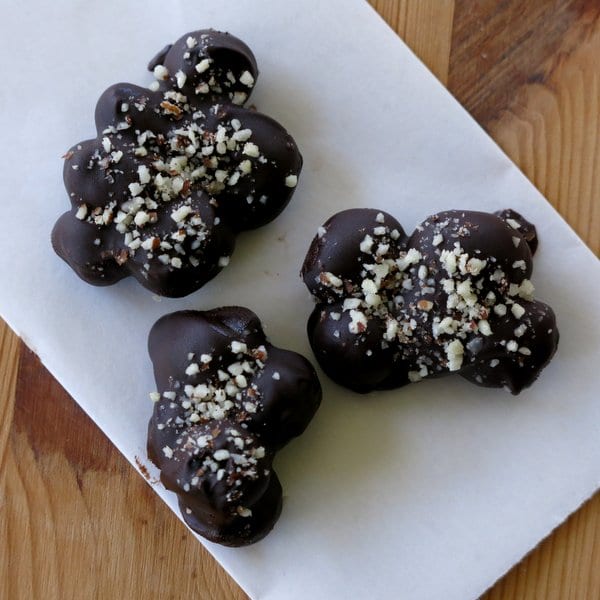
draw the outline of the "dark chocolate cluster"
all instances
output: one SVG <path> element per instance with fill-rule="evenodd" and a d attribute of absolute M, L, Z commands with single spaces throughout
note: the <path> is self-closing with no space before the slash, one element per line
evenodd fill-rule
<path fill-rule="evenodd" d="M 148 455 L 161 471 L 161 480 L 166 488 L 177 494 L 184 519 L 191 528 L 211 541 L 230 546 L 240 546 L 258 541 L 270 531 L 280 514 L 282 503 L 282 489 L 272 464 L 276 452 L 304 431 L 320 404 L 321 388 L 313 366 L 299 354 L 275 347 L 267 341 L 260 322 L 254 313 L 242 307 L 225 307 L 209 311 L 185 311 L 169 314 L 158 320 L 150 332 L 148 344 L 158 390 L 151 395 L 155 405 L 148 432 Z"/>
<path fill-rule="evenodd" d="M 504 387 L 516 394 L 535 380 L 554 354 L 559 337 L 554 314 L 549 306 L 534 299 L 534 288 L 529 278 L 532 272 L 532 255 L 538 245 L 535 227 L 511 209 L 494 214 L 469 211 L 447 211 L 428 217 L 409 237 L 392 215 L 372 209 L 352 209 L 335 214 L 321 227 L 311 245 L 302 268 L 303 279 L 318 302 L 308 321 L 308 333 L 313 350 L 324 371 L 338 383 L 359 392 L 393 388 L 426 378 L 456 373 L 477 384 L 489 387 Z"/>
<path fill-rule="evenodd" d="M 112 85 L 100 96 L 95 113 L 97 137 L 75 145 L 65 154 L 64 179 L 72 209 L 59 218 L 52 232 L 52 246 L 83 280 L 96 285 L 110 285 L 132 274 L 144 287 L 163 296 L 180 297 L 197 290 L 228 264 L 238 232 L 262 226 L 276 217 L 291 199 L 303 161 L 292 137 L 275 120 L 243 106 L 253 90 L 258 74 L 255 58 L 248 46 L 232 35 L 211 30 L 201 30 L 187 34 L 159 54 L 149 65 L 156 79 L 149 89 L 126 83 Z"/>

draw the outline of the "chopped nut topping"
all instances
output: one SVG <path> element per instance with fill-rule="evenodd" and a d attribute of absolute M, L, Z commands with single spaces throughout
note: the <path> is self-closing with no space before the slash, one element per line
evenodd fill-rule
<path fill-rule="evenodd" d="M 288 175 L 285 179 L 285 184 L 286 186 L 291 188 L 296 187 L 297 183 L 297 176 L 295 175 Z"/>
<path fill-rule="evenodd" d="M 464 352 L 464 348 L 460 340 L 456 339 L 449 343 L 446 347 L 446 353 L 448 360 L 448 371 L 456 371 L 460 369 L 462 365 Z"/>
<path fill-rule="evenodd" d="M 247 518 L 252 516 L 252 511 L 246 507 L 238 506 L 236 510 L 237 510 L 238 515 L 244 518 Z"/>
<path fill-rule="evenodd" d="M 419 248 L 409 246 L 398 253 L 394 248 L 392 234 L 386 226 L 378 225 L 363 237 L 357 249 L 363 268 L 360 281 L 345 280 L 337 273 L 322 271 L 317 278 L 318 282 L 339 294 L 341 311 L 349 313 L 348 331 L 363 340 L 372 317 L 384 325 L 382 335 L 382 350 L 392 344 L 399 344 L 401 356 L 411 364 L 408 375 L 409 381 L 418 381 L 441 370 L 458 371 L 476 355 L 484 339 L 494 335 L 497 320 L 505 318 L 510 309 L 510 316 L 524 321 L 514 329 L 515 339 L 521 338 L 528 331 L 527 308 L 515 301 L 516 297 L 531 300 L 533 296 L 533 287 L 527 278 L 516 285 L 498 265 L 496 257 L 483 255 L 477 250 L 466 252 L 459 240 L 471 235 L 471 224 L 457 224 L 446 221 L 433 224 L 433 232 Z M 502 342 L 509 352 L 517 352 L 519 345 L 514 339 Z M 512 268 L 528 269 L 525 260 L 516 260 Z M 339 320 L 342 313 L 332 309 L 328 316 L 334 321 Z M 374 221 L 382 225 L 385 221 L 384 213 L 378 213 Z M 432 349 L 423 353 L 423 345 L 429 344 L 433 339 Z M 489 366 L 497 366 L 500 362 L 494 358 Z M 334 330 L 331 335 L 340 338 L 340 331 Z M 327 299 L 336 306 L 333 297 Z M 445 247 L 438 248 L 445 241 Z"/>
<path fill-rule="evenodd" d="M 81 204 L 78 209 L 75 215 L 77 219 L 81 220 L 85 220 L 86 217 L 88 212 L 88 209 L 86 204 Z"/>
<path fill-rule="evenodd" d="M 170 114 L 177 118 L 182 116 L 183 110 L 176 105 L 166 100 L 162 102 L 161 101 L 160 105 L 164 110 L 165 112 Z"/>
<path fill-rule="evenodd" d="M 426 311 L 430 311 L 433 307 L 434 306 L 433 302 L 432 302 L 428 300 L 419 300 L 417 303 L 417 307 L 421 310 Z"/>
<path fill-rule="evenodd" d="M 511 311 L 514 317 L 518 319 L 519 319 L 525 314 L 525 310 L 520 304 L 516 303 L 514 303 L 511 307 Z"/>
<path fill-rule="evenodd" d="M 211 59 L 205 58 L 200 61 L 200 62 L 196 64 L 195 69 L 199 74 L 203 73 L 207 70 L 208 70 L 212 61 Z"/>
<path fill-rule="evenodd" d="M 251 87 L 253 86 L 255 82 L 253 77 L 248 71 L 244 71 L 240 77 L 239 80 L 242 84 L 248 86 L 246 87 Z"/>
<path fill-rule="evenodd" d="M 167 69 L 162 65 L 158 65 L 154 67 L 153 73 L 154 75 L 157 80 L 167 80 L 169 77 L 169 73 Z"/>
<path fill-rule="evenodd" d="M 230 345 L 231 355 L 227 350 L 222 356 L 199 352 L 199 362 L 195 361 L 196 352 L 188 352 L 184 380 L 170 380 L 173 389 L 162 393 L 163 405 L 169 409 L 169 416 L 175 409 L 183 411 L 174 419 L 171 415 L 162 423 L 157 424 L 158 429 L 172 428 L 176 431 L 185 426 L 211 426 L 200 434 L 180 435 L 175 443 L 163 448 L 163 454 L 170 459 L 174 457 L 176 448 L 196 448 L 203 461 L 198 474 L 181 486 L 187 491 L 202 483 L 201 470 L 206 469 L 210 473 L 214 473 L 218 481 L 224 480 L 236 487 L 235 482 L 245 478 L 252 480 L 256 479 L 258 462 L 265 457 L 265 447 L 259 444 L 260 438 L 246 432 L 248 417 L 262 410 L 262 398 L 260 390 L 254 381 L 255 377 L 259 379 L 268 357 L 266 348 L 262 345 L 255 348 L 249 348 L 245 341 L 234 340 Z M 203 366 L 213 362 L 223 365 L 232 376 L 219 369 L 215 372 Z M 154 391 L 150 397 L 155 401 L 161 401 L 161 395 Z M 233 502 L 236 498 L 233 492 L 228 492 L 227 502 Z M 188 379 L 195 376 L 205 377 L 200 383 L 193 385 L 198 380 Z M 275 371 L 273 378 L 278 380 L 279 374 Z"/>

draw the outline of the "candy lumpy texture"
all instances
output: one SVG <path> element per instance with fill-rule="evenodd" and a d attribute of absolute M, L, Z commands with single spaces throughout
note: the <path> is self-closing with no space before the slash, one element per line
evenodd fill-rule
<path fill-rule="evenodd" d="M 309 249 L 302 268 L 302 277 L 317 303 L 308 321 L 308 336 L 316 357 L 325 372 L 338 383 L 358 392 L 395 388 L 430 377 L 437 377 L 455 373 L 481 386 L 505 388 L 514 394 L 531 385 L 555 353 L 559 337 L 554 313 L 549 306 L 535 299 L 531 281 L 533 253 L 538 243 L 535 227 L 515 211 L 507 210 L 494 214 L 472 211 L 451 210 L 428 217 L 409 237 L 395 218 L 385 212 L 372 209 L 350 209 L 334 215 L 320 228 Z"/>
<path fill-rule="evenodd" d="M 75 145 L 65 154 L 64 181 L 72 209 L 57 220 L 52 233 L 53 248 L 83 280 L 95 285 L 110 285 L 131 274 L 145 287 L 161 296 L 182 297 L 200 288 L 230 262 L 237 232 L 262 226 L 275 218 L 285 208 L 295 189 L 303 160 L 292 137 L 273 119 L 245 107 L 259 74 L 252 52 L 239 38 L 209 29 L 188 33 L 158 54 L 149 66 L 156 78 L 149 90 L 126 82 L 110 86 L 98 100 L 95 116 L 97 137 Z"/>
<path fill-rule="evenodd" d="M 256 542 L 270 531 L 280 515 L 282 503 L 282 487 L 272 465 L 276 452 L 305 430 L 320 404 L 321 388 L 313 366 L 299 354 L 275 347 L 267 341 L 258 317 L 248 309 L 240 307 L 224 307 L 208 311 L 183 311 L 166 315 L 157 321 L 150 332 L 148 345 L 158 391 L 150 394 L 155 403 L 148 430 L 148 456 L 161 470 L 161 480 L 165 487 L 177 494 L 183 517 L 191 528 L 211 541 L 230 546 L 241 546 Z"/>

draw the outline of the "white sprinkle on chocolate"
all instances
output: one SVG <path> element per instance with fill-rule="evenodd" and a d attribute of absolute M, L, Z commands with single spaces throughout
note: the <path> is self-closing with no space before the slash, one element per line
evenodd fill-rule
<path fill-rule="evenodd" d="M 448 361 L 448 371 L 455 371 L 460 370 L 462 365 L 464 352 L 464 348 L 460 340 L 456 339 L 449 343 L 446 347 L 446 354 Z"/>
<path fill-rule="evenodd" d="M 520 304 L 516 303 L 514 303 L 511 307 L 511 311 L 514 317 L 518 319 L 519 319 L 525 314 L 525 310 Z"/>
<path fill-rule="evenodd" d="M 185 371 L 186 375 L 191 376 L 198 374 L 200 371 L 200 369 L 197 363 L 192 363 L 190 364 L 189 364 Z"/>
<path fill-rule="evenodd" d="M 150 219 L 150 218 L 147 212 L 143 211 L 138 211 L 140 212 L 137 212 L 134 218 L 134 222 L 136 226 L 141 227 L 147 223 Z"/>
<path fill-rule="evenodd" d="M 153 70 L 154 77 L 158 80 L 167 80 L 169 77 L 169 73 L 167 68 L 162 65 L 156 65 Z"/>
<path fill-rule="evenodd" d="M 488 336 L 492 334 L 492 331 L 490 325 L 488 321 L 483 319 L 478 322 L 478 329 L 481 334 L 485 336 Z"/>
<path fill-rule="evenodd" d="M 328 272 L 322 272 L 319 277 L 319 281 L 324 285 L 336 288 L 340 288 L 343 284 L 343 280 L 332 273 Z"/>
<path fill-rule="evenodd" d="M 244 85 L 248 87 L 252 87 L 253 86 L 255 81 L 254 78 L 249 71 L 245 70 L 242 74 L 239 79 L 240 82 Z"/>
<path fill-rule="evenodd" d="M 135 197 L 139 195 L 143 192 L 144 188 L 144 187 L 137 182 L 133 182 L 129 184 L 128 183 L 128 188 L 132 196 Z"/>
<path fill-rule="evenodd" d="M 182 223 L 193 210 L 189 205 L 183 205 L 174 211 L 170 214 L 171 219 L 177 223 Z"/>
<path fill-rule="evenodd" d="M 506 345 L 506 349 L 510 352 L 516 352 L 518 349 L 518 343 L 514 340 L 509 340 Z"/>
<path fill-rule="evenodd" d="M 360 244 L 360 248 L 361 252 L 366 253 L 370 253 L 374 242 L 371 236 L 367 234 L 364 238 Z"/>
<path fill-rule="evenodd" d="M 76 212 L 75 217 L 79 220 L 83 220 L 86 218 L 88 211 L 87 205 L 84 203 L 79 206 L 77 211 Z"/>
<path fill-rule="evenodd" d="M 231 344 L 231 351 L 235 354 L 242 353 L 246 353 L 247 351 L 247 346 L 245 343 L 237 341 L 233 341 Z"/>
<path fill-rule="evenodd" d="M 203 73 L 210 68 L 211 60 L 212 59 L 204 58 L 196 64 L 195 69 L 199 74 Z"/>
<path fill-rule="evenodd" d="M 351 320 L 348 326 L 349 332 L 356 334 L 364 332 L 367 328 L 367 324 L 368 324 L 366 316 L 362 311 L 354 310 L 350 310 L 350 316 Z"/>
<path fill-rule="evenodd" d="M 251 142 L 248 142 L 244 144 L 244 146 L 241 152 L 245 155 L 256 158 L 260 155 L 259 147 L 255 144 Z"/>
<path fill-rule="evenodd" d="M 175 75 L 178 88 L 183 88 L 186 82 L 187 78 L 186 74 L 179 70 Z"/>
<path fill-rule="evenodd" d="M 297 183 L 297 179 L 298 180 L 296 175 L 288 175 L 285 179 L 285 185 L 288 187 L 292 188 L 296 187 Z"/>
<path fill-rule="evenodd" d="M 238 130 L 231 136 L 233 140 L 240 142 L 246 142 L 252 135 L 252 130 L 247 128 L 243 129 Z"/>
<path fill-rule="evenodd" d="M 224 460 L 228 460 L 230 457 L 230 453 L 228 450 L 224 449 L 219 449 L 215 451 L 213 455 L 215 460 L 220 461 Z"/>
<path fill-rule="evenodd" d="M 244 518 L 248 518 L 252 516 L 252 511 L 248 508 L 242 506 L 238 506 L 236 510 L 236 511 L 240 517 Z"/>
<path fill-rule="evenodd" d="M 493 308 L 494 313 L 499 316 L 503 316 L 506 315 L 507 311 L 506 305 L 502 304 L 496 304 Z"/>

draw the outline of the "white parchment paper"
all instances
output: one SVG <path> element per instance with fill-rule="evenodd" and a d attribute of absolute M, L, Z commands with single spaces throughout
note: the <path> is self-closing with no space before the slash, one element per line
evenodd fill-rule
<path fill-rule="evenodd" d="M 34 0 L 5 7 L 0 24 L 3 85 L 0 89 L 2 214 L 0 248 L 0 313 L 130 461 L 144 456 L 146 424 L 152 408 L 147 393 L 155 388 L 146 349 L 146 334 L 157 317 L 175 310 L 241 303 L 257 311 L 274 343 L 310 355 L 304 325 L 313 305 L 297 273 L 316 228 L 335 211 L 354 206 L 379 207 L 397 216 L 408 232 L 430 213 L 451 208 L 494 210 L 512 206 L 537 225 L 541 243 L 533 274 L 537 297 L 554 306 L 562 335 L 558 355 L 532 388 L 516 398 L 503 392 L 476 387 L 456 377 L 362 398 L 322 378 L 325 402 L 307 433 L 282 452 L 275 463 L 285 491 L 284 513 L 272 533 L 257 545 L 243 549 L 208 548 L 254 599 L 360 598 L 461 599 L 476 597 L 598 488 L 600 480 L 599 322 L 600 272 L 598 261 L 511 162 L 362 0 L 229 2 L 151 0 L 142 4 L 113 0 L 54 3 Z M 131 279 L 109 288 L 94 288 L 81 282 L 51 251 L 48 235 L 56 218 L 69 207 L 61 176 L 61 156 L 72 143 L 94 136 L 93 108 L 104 87 L 121 80 L 147 85 L 146 62 L 163 46 L 188 31 L 210 26 L 231 31 L 252 46 L 262 70 L 252 102 L 288 127 L 304 154 L 305 165 L 294 200 L 281 217 L 261 230 L 241 236 L 230 267 L 201 290 L 183 300 L 156 300 Z M 155 485 L 155 490 L 174 508 L 174 496 Z"/>

